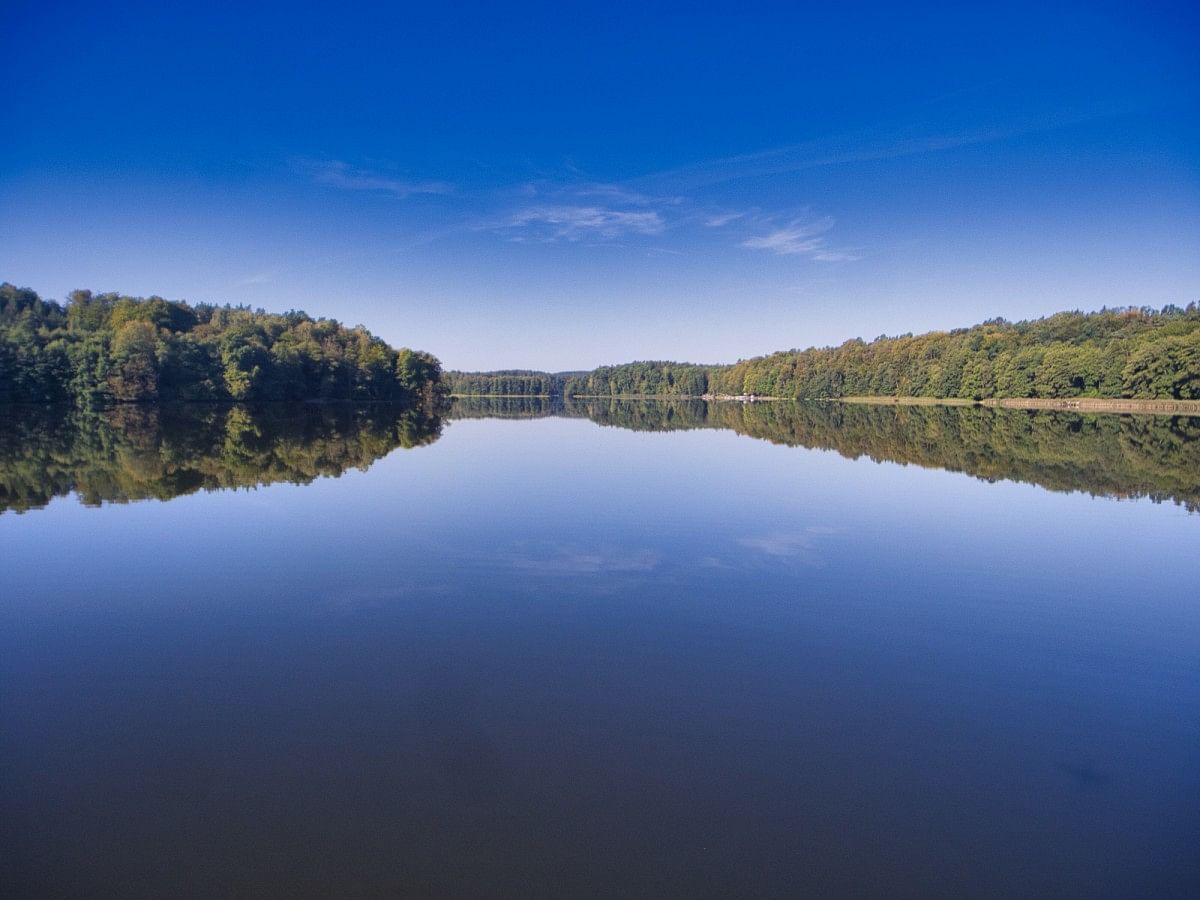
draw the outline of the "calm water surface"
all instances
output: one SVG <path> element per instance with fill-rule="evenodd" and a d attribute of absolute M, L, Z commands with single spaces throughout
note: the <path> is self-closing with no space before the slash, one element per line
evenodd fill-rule
<path fill-rule="evenodd" d="M 91 418 L 10 412 L 0 419 L 0 887 L 4 896 L 912 896 L 1188 897 L 1200 889 L 1200 514 L 1200 421 L 991 411 L 618 404 L 565 407 L 513 403 L 461 406 L 451 418 L 328 410 L 124 410 Z"/>

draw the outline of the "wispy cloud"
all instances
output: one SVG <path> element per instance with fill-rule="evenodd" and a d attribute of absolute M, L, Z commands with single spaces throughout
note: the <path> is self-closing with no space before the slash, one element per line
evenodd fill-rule
<path fill-rule="evenodd" d="M 501 223 L 504 229 L 532 229 L 536 239 L 547 241 L 561 240 L 576 241 L 592 238 L 611 240 L 628 234 L 655 235 L 662 233 L 666 222 L 656 210 L 625 210 L 596 205 L 535 205 L 515 211 Z"/>
<path fill-rule="evenodd" d="M 743 218 L 745 214 L 740 212 L 726 212 L 710 215 L 704 219 L 704 226 L 711 228 L 720 228 L 736 220 Z"/>
<path fill-rule="evenodd" d="M 570 193 L 579 198 L 598 198 L 616 204 L 647 207 L 677 206 L 686 201 L 683 196 L 661 196 L 651 195 L 628 189 L 622 185 L 606 183 L 595 183 L 582 185 L 571 189 Z"/>
<path fill-rule="evenodd" d="M 675 208 L 687 203 L 684 196 L 653 194 L 630 189 L 620 184 L 572 179 L 566 183 L 543 180 L 522 184 L 515 198 L 518 207 L 499 218 L 484 223 L 482 227 L 506 233 L 511 240 L 526 242 L 610 242 L 628 236 L 655 236 L 664 232 L 672 222 L 680 220 Z"/>
<path fill-rule="evenodd" d="M 838 533 L 838 529 L 826 526 L 810 526 L 800 531 L 776 533 L 742 538 L 738 542 L 742 547 L 761 553 L 770 558 L 795 561 L 807 565 L 822 566 L 825 560 L 817 551 L 817 546 L 820 539 Z"/>
<path fill-rule="evenodd" d="M 830 247 L 825 235 L 834 225 L 833 219 L 828 216 L 817 220 L 794 220 L 786 226 L 776 229 L 764 235 L 744 240 L 741 245 L 746 248 L 767 250 L 780 255 L 801 255 L 817 261 L 830 262 L 856 260 L 857 256 L 846 251 Z"/>
<path fill-rule="evenodd" d="M 343 161 L 304 162 L 303 167 L 310 172 L 315 183 L 346 190 L 386 193 L 401 199 L 420 194 L 447 194 L 453 190 L 452 185 L 437 181 L 416 181 L 382 174 L 354 167 Z"/>
<path fill-rule="evenodd" d="M 922 122 L 873 126 L 790 144 L 724 157 L 698 161 L 671 169 L 645 174 L 628 182 L 646 189 L 659 184 L 670 184 L 672 189 L 689 191 L 730 181 L 769 177 L 822 167 L 882 161 L 998 142 L 1111 117 L 1127 111 L 1125 105 L 1109 102 L 1097 102 L 1037 116 L 982 122 L 952 130 L 932 131 Z"/>

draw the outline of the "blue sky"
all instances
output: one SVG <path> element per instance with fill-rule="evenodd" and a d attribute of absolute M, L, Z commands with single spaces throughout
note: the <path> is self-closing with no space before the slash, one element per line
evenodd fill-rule
<path fill-rule="evenodd" d="M 689 4 L 472 6 L 228 5 L 10 3 L 0 10 L 7 51 L 0 107 L 8 127 L 0 146 L 0 277 L 60 299 L 74 287 L 307 311 L 366 325 L 390 341 L 434 351 L 449 367 L 574 369 L 644 357 L 724 362 L 779 349 L 1106 305 L 1186 303 L 1200 298 L 1200 15 L 1188 4 L 729 4 L 724 10 Z"/>

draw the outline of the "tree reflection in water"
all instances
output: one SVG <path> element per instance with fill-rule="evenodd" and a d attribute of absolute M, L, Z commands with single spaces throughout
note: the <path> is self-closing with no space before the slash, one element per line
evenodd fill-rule
<path fill-rule="evenodd" d="M 789 446 L 833 450 L 844 456 L 948 470 L 991 481 L 1004 480 L 1031 483 L 1054 491 L 1081 491 L 1096 496 L 1173 501 L 1194 512 L 1200 510 L 1200 417 L 1000 409 L 980 406 L 905 406 L 779 401 L 749 404 L 692 400 L 655 401 L 524 398 L 464 398 L 455 400 L 449 418 L 493 417 L 528 418 L 554 415 L 587 418 L 599 424 L 637 430 L 659 431 L 717 428 Z"/>
<path fill-rule="evenodd" d="M 351 468 L 364 469 L 396 448 L 411 448 L 433 443 L 441 434 L 442 418 L 426 410 L 378 405 L 363 408 L 336 404 L 265 404 L 259 407 L 206 404 L 124 405 L 101 411 L 40 407 L 0 407 L 0 510 L 21 512 L 45 506 L 51 499 L 75 492 L 87 506 L 147 499 L 165 500 L 203 490 L 247 488 L 279 482 L 306 484 L 320 477 L 337 476 Z"/>

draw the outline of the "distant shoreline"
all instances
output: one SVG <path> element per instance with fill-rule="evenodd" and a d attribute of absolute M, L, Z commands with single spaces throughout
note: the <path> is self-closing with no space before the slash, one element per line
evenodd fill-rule
<path fill-rule="evenodd" d="M 909 405 L 986 406 L 995 408 L 1037 410 L 1056 410 L 1086 412 L 1181 414 L 1200 415 L 1200 400 L 1163 400 L 1077 397 L 1073 398 L 988 398 L 980 400 L 953 398 L 897 397 L 877 396 L 858 396 L 854 397 L 837 398 L 838 402 L 879 405 Z"/>
<path fill-rule="evenodd" d="M 1200 415 L 1200 400 L 1148 400 L 1109 398 L 990 398 L 982 399 L 876 396 L 800 399 L 762 396 L 702 395 L 573 395 L 567 399 L 586 400 L 655 400 L 756 403 L 761 402 L 829 402 L 872 405 L 915 406 L 984 406 L 992 408 L 1112 413 L 1171 414 Z M 554 399 L 552 395 L 542 394 L 451 394 L 454 399 Z"/>

